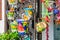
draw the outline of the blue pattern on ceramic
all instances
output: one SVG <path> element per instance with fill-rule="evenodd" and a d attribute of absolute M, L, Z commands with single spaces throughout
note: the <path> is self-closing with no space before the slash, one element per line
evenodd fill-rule
<path fill-rule="evenodd" d="M 18 32 L 19 36 L 21 35 L 22 36 L 26 35 L 25 34 L 25 32 Z"/>
<path fill-rule="evenodd" d="M 24 30 L 26 30 L 26 28 L 28 27 L 24 26 Z"/>
<path fill-rule="evenodd" d="M 27 15 L 28 17 L 28 10 L 33 10 L 33 8 L 24 8 L 26 16 Z"/>

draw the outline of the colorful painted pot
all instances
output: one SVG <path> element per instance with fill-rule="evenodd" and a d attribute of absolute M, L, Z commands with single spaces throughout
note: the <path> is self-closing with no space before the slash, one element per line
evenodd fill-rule
<path fill-rule="evenodd" d="M 9 20 L 13 20 L 14 18 L 14 13 L 9 11 L 7 14 L 7 16 Z"/>
<path fill-rule="evenodd" d="M 9 5 L 10 4 L 14 4 L 15 2 L 15 0 L 8 0 Z"/>
<path fill-rule="evenodd" d="M 22 25 L 23 24 L 18 24 L 18 31 L 19 35 L 24 35 L 25 33 L 24 29 Z"/>
<path fill-rule="evenodd" d="M 33 8 L 24 8 L 25 12 L 25 15 L 30 16 L 28 15 L 32 14 L 33 10 Z"/>
<path fill-rule="evenodd" d="M 27 32 L 27 25 L 29 24 L 22 19 L 17 19 L 18 25 L 21 25 L 17 27 L 20 27 L 18 28 L 19 30 L 23 29 L 26 34 Z"/>
<path fill-rule="evenodd" d="M 10 24 L 11 30 L 13 32 L 17 31 L 17 22 L 13 21 L 15 22 L 11 22 Z"/>
<path fill-rule="evenodd" d="M 22 24 L 24 26 L 28 25 L 28 22 L 27 22 L 22 19 L 17 19 L 18 25 L 19 23 Z"/>
<path fill-rule="evenodd" d="M 48 25 L 44 22 L 39 22 L 41 23 L 37 23 L 36 28 L 37 32 L 41 32 L 44 31 L 47 26 Z"/>

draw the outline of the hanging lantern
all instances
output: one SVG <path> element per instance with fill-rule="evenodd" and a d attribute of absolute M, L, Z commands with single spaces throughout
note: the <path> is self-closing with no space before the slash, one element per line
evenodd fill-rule
<path fill-rule="evenodd" d="M 58 14 L 59 12 L 59 10 L 55 9 L 53 11 L 54 14 Z"/>
<path fill-rule="evenodd" d="M 48 25 L 44 22 L 40 22 L 39 24 L 38 22 L 36 28 L 37 32 L 41 32 L 44 31 L 44 30 L 47 26 Z"/>

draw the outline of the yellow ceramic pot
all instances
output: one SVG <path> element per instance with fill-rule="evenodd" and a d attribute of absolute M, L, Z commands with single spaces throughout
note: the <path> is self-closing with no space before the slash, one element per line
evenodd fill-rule
<path fill-rule="evenodd" d="M 37 32 L 42 32 L 47 26 L 48 25 L 44 22 L 39 22 L 41 23 L 37 23 L 36 28 Z"/>

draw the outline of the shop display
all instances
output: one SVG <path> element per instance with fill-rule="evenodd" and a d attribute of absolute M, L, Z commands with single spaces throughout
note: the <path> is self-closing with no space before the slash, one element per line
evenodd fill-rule
<path fill-rule="evenodd" d="M 33 25 L 30 22 L 30 21 L 32 22 L 31 20 L 33 20 L 31 17 L 32 17 L 32 16 L 34 13 L 33 13 L 33 9 L 34 9 L 34 1 L 33 0 L 7 0 L 7 2 L 8 4 L 7 4 L 7 10 L 6 10 L 7 12 L 6 11 L 7 19 L 8 19 L 9 29 L 12 29 L 10 30 L 11 32 L 16 32 L 17 30 L 18 36 L 21 36 L 21 38 L 24 37 L 24 40 L 30 40 L 30 37 L 24 37 L 26 34 L 29 34 L 27 36 L 31 34 L 29 33 L 29 24 Z M 33 29 L 32 31 L 34 31 Z M 31 26 L 32 27 L 32 26 Z M 22 39 L 21 40 L 22 40 Z"/>

